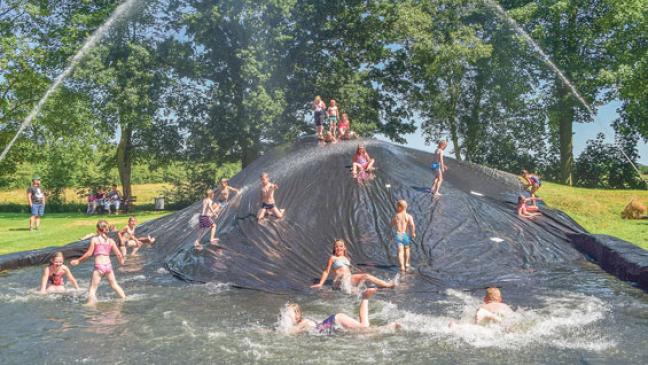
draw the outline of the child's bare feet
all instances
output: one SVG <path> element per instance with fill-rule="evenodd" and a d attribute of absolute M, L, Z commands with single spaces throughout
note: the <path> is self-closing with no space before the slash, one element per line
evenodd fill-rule
<path fill-rule="evenodd" d="M 203 246 L 197 241 L 195 243 L 194 241 L 194 246 L 197 251 L 201 251 L 203 250 Z"/>
<path fill-rule="evenodd" d="M 214 245 L 215 245 L 219 242 L 219 238 L 214 238 L 210 240 L 210 243 Z"/>
<path fill-rule="evenodd" d="M 368 288 L 370 289 L 366 289 L 362 294 L 362 299 L 369 299 L 375 295 L 378 290 L 377 288 Z"/>

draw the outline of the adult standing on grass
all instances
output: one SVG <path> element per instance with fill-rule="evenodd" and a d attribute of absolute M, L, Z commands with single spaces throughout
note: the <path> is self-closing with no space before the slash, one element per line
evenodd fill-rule
<path fill-rule="evenodd" d="M 27 197 L 31 212 L 31 216 L 29 222 L 29 230 L 31 231 L 35 229 L 38 230 L 40 225 L 40 218 L 44 215 L 44 211 L 46 200 L 45 194 L 42 189 L 39 176 L 35 175 L 32 179 L 32 184 L 27 190 Z"/>

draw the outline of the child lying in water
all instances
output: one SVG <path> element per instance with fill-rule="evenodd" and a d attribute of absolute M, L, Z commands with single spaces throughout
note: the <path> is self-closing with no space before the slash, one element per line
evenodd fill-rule
<path fill-rule="evenodd" d="M 500 290 L 494 287 L 490 287 L 486 289 L 486 294 L 484 298 L 484 304 L 480 305 L 475 315 L 475 324 L 484 324 L 490 322 L 501 322 L 505 316 L 509 315 L 514 312 L 508 305 L 503 302 Z"/>
<path fill-rule="evenodd" d="M 345 243 L 343 240 L 336 240 L 334 243 L 333 254 L 329 258 L 327 265 L 322 275 L 319 283 L 311 286 L 313 288 L 321 288 L 328 277 L 331 270 L 332 269 L 334 273 L 333 285 L 338 288 L 342 287 L 343 281 L 348 280 L 352 286 L 356 287 L 359 286 L 366 281 L 368 281 L 381 288 L 395 288 L 395 282 L 389 283 L 379 279 L 372 275 L 365 273 L 351 274 L 351 264 L 347 254 Z"/>
<path fill-rule="evenodd" d="M 297 334 L 307 332 L 312 332 L 331 335 L 338 331 L 348 331 L 360 333 L 365 333 L 382 328 L 395 329 L 399 329 L 401 324 L 395 323 L 391 323 L 385 326 L 379 327 L 371 327 L 368 315 L 368 311 L 369 299 L 377 292 L 376 288 L 364 290 L 359 309 L 359 321 L 346 314 L 342 313 L 333 314 L 320 323 L 314 321 L 309 319 L 303 318 L 301 308 L 298 304 L 289 304 L 288 309 L 292 322 L 292 326 L 288 331 L 289 334 Z"/>
<path fill-rule="evenodd" d="M 40 294 L 61 293 L 66 291 L 64 283 L 63 276 L 66 276 L 75 289 L 79 289 L 78 284 L 68 267 L 64 263 L 64 256 L 62 252 L 56 252 L 50 260 L 50 265 L 44 268 L 41 278 Z"/>

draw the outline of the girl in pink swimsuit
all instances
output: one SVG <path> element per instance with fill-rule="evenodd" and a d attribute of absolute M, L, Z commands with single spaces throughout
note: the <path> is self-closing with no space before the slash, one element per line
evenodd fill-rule
<path fill-rule="evenodd" d="M 110 285 L 120 298 L 125 298 L 124 292 L 117 282 L 113 271 L 110 256 L 111 252 L 116 255 L 121 265 L 124 265 L 124 258 L 114 240 L 108 237 L 109 225 L 105 220 L 100 220 L 97 224 L 97 236 L 91 239 L 88 249 L 81 257 L 70 262 L 73 267 L 91 256 L 95 256 L 95 263 L 91 278 L 91 282 L 88 293 L 88 304 L 92 305 L 96 303 L 96 291 L 101 281 L 102 277 L 106 277 Z"/>
<path fill-rule="evenodd" d="M 56 252 L 50 261 L 50 265 L 44 268 L 41 278 L 41 285 L 39 293 L 41 294 L 56 293 L 60 293 L 65 292 L 65 289 L 63 277 L 67 276 L 68 280 L 71 282 L 75 289 L 79 289 L 77 282 L 68 267 L 64 263 L 64 257 L 62 252 Z"/>
<path fill-rule="evenodd" d="M 353 158 L 353 166 L 352 168 L 354 177 L 357 177 L 359 171 L 365 171 L 365 172 L 373 170 L 373 166 L 375 161 L 370 157 L 365 148 L 364 145 L 359 145 L 357 149 L 356 153 Z"/>

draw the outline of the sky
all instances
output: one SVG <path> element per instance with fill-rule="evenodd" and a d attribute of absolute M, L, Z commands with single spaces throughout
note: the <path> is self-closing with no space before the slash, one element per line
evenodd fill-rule
<path fill-rule="evenodd" d="M 575 123 L 573 128 L 574 134 L 574 153 L 577 157 L 584 149 L 588 140 L 595 139 L 598 133 L 604 133 L 606 140 L 612 143 L 614 142 L 614 131 L 611 124 L 619 117 L 617 110 L 622 104 L 618 101 L 614 101 L 598 108 L 595 121 L 590 123 Z M 426 146 L 424 138 L 419 129 L 416 132 L 405 136 L 407 141 L 405 145 L 411 148 L 428 151 L 432 151 L 434 146 Z M 639 140 L 638 147 L 639 157 L 638 162 L 644 165 L 648 165 L 648 144 Z M 377 137 L 382 140 L 388 140 L 383 136 Z"/>

